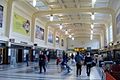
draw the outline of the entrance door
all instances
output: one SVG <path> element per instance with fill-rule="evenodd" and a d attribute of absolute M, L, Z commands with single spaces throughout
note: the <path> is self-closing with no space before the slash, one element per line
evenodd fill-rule
<path fill-rule="evenodd" d="M 8 52 L 7 48 L 3 48 L 3 57 L 2 61 L 3 59 L 3 64 L 8 64 Z"/>
<path fill-rule="evenodd" d="M 22 49 L 18 49 L 18 62 L 23 62 L 23 50 Z"/>
<path fill-rule="evenodd" d="M 3 62 L 3 48 L 0 48 L 0 64 L 4 63 Z"/>

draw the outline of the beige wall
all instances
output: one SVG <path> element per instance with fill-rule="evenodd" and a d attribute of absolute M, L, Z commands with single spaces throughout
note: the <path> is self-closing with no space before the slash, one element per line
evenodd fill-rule
<path fill-rule="evenodd" d="M 2 5 L 4 9 L 3 12 L 3 21 L 2 28 L 0 28 L 0 40 L 4 40 L 7 41 L 8 39 L 5 35 L 5 29 L 6 23 L 5 25 L 6 19 L 6 7 L 7 3 L 6 0 L 0 0 L 0 5 Z"/>
<path fill-rule="evenodd" d="M 38 44 L 39 45 L 37 46 L 46 47 L 45 42 L 45 27 L 38 18 L 37 20 L 36 18 L 35 24 L 34 28 L 35 26 L 34 30 L 36 30 L 36 25 L 37 25 L 42 28 L 44 29 L 44 40 L 41 40 L 34 37 L 35 39 L 34 38 L 34 43 Z M 35 33 L 34 34 L 35 36 Z"/>
<path fill-rule="evenodd" d="M 95 40 L 95 38 L 92 40 L 89 39 L 91 38 L 86 38 L 80 37 L 82 38 L 75 38 L 75 40 L 68 39 L 68 49 L 74 49 L 76 47 L 85 47 L 83 48 L 91 47 L 93 49 L 99 49 L 100 47 L 100 38 L 96 38 Z"/>
<path fill-rule="evenodd" d="M 110 7 L 115 10 L 115 20 L 117 16 L 120 12 L 120 0 L 113 0 L 112 2 L 111 0 L 111 4 Z M 115 45 L 117 41 L 120 41 L 120 34 L 116 34 L 115 37 L 116 35 Z M 117 32 L 117 29 L 116 30 Z"/>
<path fill-rule="evenodd" d="M 29 20 L 31 24 L 31 19 L 32 18 L 31 15 L 33 14 L 31 13 L 32 11 L 31 12 L 27 9 L 27 7 L 20 6 L 22 5 L 22 3 L 19 3 L 17 1 L 13 2 L 13 6 L 12 7 L 11 25 L 10 25 L 10 38 L 12 38 L 15 39 L 15 41 L 16 43 L 20 43 L 22 40 L 23 42 L 27 42 L 28 44 L 31 44 L 31 40 L 30 39 L 31 36 L 26 36 L 19 33 L 13 31 L 13 18 L 14 18 L 14 13 L 15 13 L 23 17 L 26 19 Z M 31 32 L 31 28 L 30 28 L 30 32 Z M 31 27 L 31 26 L 30 27 Z"/>
<path fill-rule="evenodd" d="M 55 49 L 59 49 L 66 50 L 66 42 L 64 38 L 66 38 L 60 34 L 61 37 L 60 37 L 60 41 L 62 37 L 64 40 L 65 45 L 61 47 L 60 45 L 61 43 L 58 45 L 55 44 L 55 37 L 56 33 L 53 31 L 55 31 L 54 28 L 51 27 L 47 30 L 51 30 L 49 31 L 53 32 L 54 38 L 53 44 L 52 44 L 48 42 L 45 42 L 49 40 L 45 40 L 45 39 L 49 39 L 45 37 L 48 37 L 48 32 L 46 36 L 45 34 L 47 33 L 45 32 L 46 30 L 45 26 L 46 27 L 47 27 L 45 23 L 38 18 L 36 18 L 35 23 L 35 24 L 34 28 L 31 28 L 35 30 L 35 26 L 37 25 L 44 29 L 45 29 L 44 31 L 44 40 L 41 40 L 35 38 L 35 37 L 34 35 L 34 40 L 35 41 L 31 42 L 31 33 L 33 32 L 30 32 L 30 35 L 28 36 L 26 36 L 16 32 L 13 32 L 13 22 L 14 12 L 23 17 L 26 19 L 27 19 L 31 22 L 29 23 L 32 23 L 32 17 L 33 13 L 37 10 L 35 8 L 31 7 L 31 5 L 24 3 L 23 2 L 19 0 L 20 1 L 14 1 L 12 5 L 12 11 L 10 23 L 10 30 L 9 37 L 5 37 L 5 32 L 6 28 L 5 30 L 6 19 L 5 21 L 6 17 L 6 11 L 5 13 L 7 6 L 6 8 L 7 4 L 6 6 L 7 3 L 6 0 L 0 0 L 0 5 L 3 5 L 4 7 L 4 15 L 3 22 L 3 26 L 4 27 L 0 28 L 0 40 L 9 41 L 9 38 L 15 39 L 15 43 L 20 43 L 22 40 L 22 42 L 26 42 L 30 45 L 34 45 L 32 44 L 37 43 L 39 47 L 43 47 Z M 32 27 L 31 24 L 30 27 Z M 34 34 L 35 36 L 35 31 Z M 29 30 L 31 31 L 31 29 Z"/>
<path fill-rule="evenodd" d="M 116 17 L 117 17 L 119 13 L 120 15 L 120 0 L 119 0 L 117 4 L 119 5 L 116 5 L 115 10 L 116 8 Z M 120 33 L 118 34 L 117 34 L 116 38 L 118 39 L 115 41 L 120 41 Z M 120 25 L 119 24 L 119 26 L 120 26 Z"/>

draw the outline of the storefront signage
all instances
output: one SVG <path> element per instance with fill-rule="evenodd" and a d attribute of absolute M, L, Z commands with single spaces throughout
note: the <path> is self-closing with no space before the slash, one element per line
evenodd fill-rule
<path fill-rule="evenodd" d="M 9 39 L 9 42 L 14 43 L 15 41 L 15 39 Z"/>

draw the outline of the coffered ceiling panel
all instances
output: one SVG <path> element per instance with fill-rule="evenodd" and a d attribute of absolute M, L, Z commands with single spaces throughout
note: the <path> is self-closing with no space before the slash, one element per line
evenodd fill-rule
<path fill-rule="evenodd" d="M 67 30 L 69 30 L 69 33 L 73 33 L 77 36 L 84 35 L 84 34 L 89 36 L 90 34 L 91 28 L 91 24 L 94 24 L 94 26 L 93 30 L 94 34 L 100 35 L 103 30 L 104 32 L 105 28 L 105 24 L 111 22 L 111 17 L 109 12 L 112 10 L 108 8 L 108 6 L 111 0 L 96 0 L 95 4 L 93 6 L 92 0 L 36 0 L 37 2 L 35 8 L 39 9 L 39 18 L 46 22 L 49 26 L 56 28 L 58 31 L 65 32 Z M 33 5 L 33 0 L 25 0 L 32 5 Z M 60 31 L 59 27 L 61 23 L 63 25 L 63 29 L 61 30 Z M 50 21 L 50 17 L 52 13 L 53 17 L 53 21 Z M 92 17 L 93 14 L 94 16 L 94 20 L 90 17 Z"/>

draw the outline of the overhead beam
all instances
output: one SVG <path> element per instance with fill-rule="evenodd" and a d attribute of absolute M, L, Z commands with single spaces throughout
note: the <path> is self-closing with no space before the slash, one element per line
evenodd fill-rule
<path fill-rule="evenodd" d="M 77 27 L 71 26 L 63 27 L 63 29 L 74 29 L 72 28 L 77 29 L 87 29 L 85 28 L 90 29 L 91 29 L 91 28 L 90 24 L 89 26 L 83 26 L 85 27 L 78 26 L 80 27 L 76 26 Z M 103 30 L 103 26 L 98 27 L 100 26 L 94 26 L 95 31 L 96 29 L 100 29 Z M 105 27 L 105 26 L 104 25 L 104 27 Z"/>
<path fill-rule="evenodd" d="M 76 34 L 82 34 L 80 33 L 90 34 L 92 32 L 90 30 L 86 30 L 84 31 L 80 30 L 76 31 L 78 30 L 74 30 L 70 31 L 70 34 L 73 34 L 71 33 Z M 94 30 L 93 29 L 93 34 L 100 34 L 101 32 L 102 31 Z"/>
<path fill-rule="evenodd" d="M 75 3 L 71 2 L 64 3 L 64 5 L 75 5 L 77 2 L 78 5 L 82 4 L 88 4 L 86 5 L 91 6 L 91 2 L 81 2 L 80 0 L 80 2 L 77 0 L 75 0 Z M 60 4 L 56 2 L 52 2 L 47 4 L 50 6 L 51 5 L 58 5 Z M 97 2 L 97 4 L 107 4 L 109 2 Z M 58 0 L 58 1 L 59 1 L 60 0 Z M 78 6 L 78 7 L 79 7 L 80 6 Z"/>
<path fill-rule="evenodd" d="M 98 24 L 106 24 L 108 22 L 100 19 L 91 20 L 85 19 L 81 19 L 79 20 L 70 20 L 58 21 L 48 21 L 47 23 L 48 25 L 53 24 L 65 24 L 70 23 L 68 24 L 72 23 L 70 24 L 75 23 L 85 23 L 89 24 L 93 23 Z"/>
<path fill-rule="evenodd" d="M 36 16 L 48 15 L 53 14 L 68 13 L 66 14 L 73 13 L 85 12 L 88 13 L 89 12 L 94 13 L 94 12 L 108 14 L 113 14 L 111 13 L 115 11 L 113 9 L 104 7 L 105 8 L 73 8 L 61 9 L 47 10 L 43 11 L 39 11 L 35 12 Z"/>
<path fill-rule="evenodd" d="M 90 35 L 91 31 L 89 30 L 84 30 L 86 31 L 80 30 L 74 29 L 76 30 L 72 30 L 72 32 L 70 29 L 70 33 L 68 29 L 68 34 L 77 35 L 83 34 L 84 36 L 84 34 L 89 35 Z M 100 35 L 102 31 L 103 30 L 94 30 L 93 33 L 93 35 Z M 65 32 L 63 32 L 59 29 L 56 29 L 57 31 L 62 33 L 65 34 Z"/>
<path fill-rule="evenodd" d="M 74 36 L 75 38 L 78 37 L 90 38 L 90 35 L 85 35 L 81 34 L 83 35 L 76 35 Z M 93 38 L 99 38 L 101 36 L 99 35 L 93 35 Z"/>

